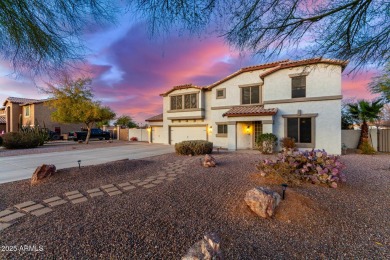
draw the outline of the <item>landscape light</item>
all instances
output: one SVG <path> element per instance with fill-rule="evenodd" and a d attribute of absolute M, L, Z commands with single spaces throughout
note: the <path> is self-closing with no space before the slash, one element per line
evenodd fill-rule
<path fill-rule="evenodd" d="M 78 162 L 79 168 L 80 170 L 81 166 L 81 160 L 76 161 Z"/>
<path fill-rule="evenodd" d="M 285 196 L 285 192 L 288 186 L 287 184 L 281 184 L 283 192 L 282 190 L 282 198 L 284 201 Z"/>

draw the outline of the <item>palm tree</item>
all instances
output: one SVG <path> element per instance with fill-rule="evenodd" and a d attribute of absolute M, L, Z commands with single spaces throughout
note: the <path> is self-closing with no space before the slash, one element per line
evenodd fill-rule
<path fill-rule="evenodd" d="M 379 100 L 374 101 L 370 102 L 365 100 L 361 100 L 354 104 L 348 104 L 349 108 L 349 112 L 350 114 L 356 122 L 362 123 L 361 126 L 361 133 L 358 146 L 359 147 L 363 142 L 368 140 L 368 127 L 367 122 L 373 122 L 377 119 L 379 118 L 382 107 L 383 108 L 384 104 Z"/>

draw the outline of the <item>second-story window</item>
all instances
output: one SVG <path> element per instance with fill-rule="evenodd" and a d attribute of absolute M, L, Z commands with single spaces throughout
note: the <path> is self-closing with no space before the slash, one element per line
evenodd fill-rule
<path fill-rule="evenodd" d="M 249 87 L 243 87 L 241 88 L 242 94 L 242 104 L 256 104 L 260 103 L 260 87 L 258 86 L 251 86 Z"/>
<path fill-rule="evenodd" d="M 28 105 L 29 106 L 25 106 L 25 111 L 24 109 L 25 113 L 25 116 L 28 117 L 30 116 L 30 106 Z"/>
<path fill-rule="evenodd" d="M 292 98 L 295 98 L 306 97 L 306 76 L 299 76 L 295 77 L 292 77 Z"/>
<path fill-rule="evenodd" d="M 180 95 L 178 96 L 173 96 L 169 97 L 171 98 L 171 110 L 177 110 L 182 109 L 182 96 Z"/>
<path fill-rule="evenodd" d="M 184 109 L 198 108 L 197 107 L 197 94 L 185 94 L 184 97 Z"/>

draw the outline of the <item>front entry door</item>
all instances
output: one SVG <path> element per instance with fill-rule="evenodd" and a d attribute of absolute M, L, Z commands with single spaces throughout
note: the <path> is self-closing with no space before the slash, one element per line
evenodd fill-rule
<path fill-rule="evenodd" d="M 253 121 L 254 132 L 253 139 L 254 137 L 253 144 L 253 148 L 257 149 L 258 148 L 256 143 L 257 141 L 258 136 L 262 134 L 262 122 L 260 121 L 255 121 L 254 123 Z"/>

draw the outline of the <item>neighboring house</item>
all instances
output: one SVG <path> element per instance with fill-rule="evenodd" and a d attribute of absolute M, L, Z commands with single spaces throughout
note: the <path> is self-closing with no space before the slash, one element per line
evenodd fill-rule
<path fill-rule="evenodd" d="M 173 144 L 185 140 L 209 140 L 217 147 L 227 148 L 231 150 L 255 148 L 255 140 L 261 133 L 274 133 L 280 139 L 284 137 L 291 137 L 295 139 L 298 147 L 308 149 L 325 149 L 328 153 L 341 154 L 341 74 L 348 62 L 340 60 L 314 58 L 305 60 L 293 61 L 288 60 L 243 68 L 221 80 L 206 87 L 199 87 L 191 84 L 176 86 L 161 95 L 163 99 L 163 114 L 147 119 L 151 127 L 150 142 L 156 143 Z"/>
<path fill-rule="evenodd" d="M 4 107 L 0 107 L 0 134 L 1 134 L 6 131 L 6 122 L 5 113 L 5 109 Z"/>
<path fill-rule="evenodd" d="M 84 125 L 80 124 L 64 124 L 53 122 L 51 119 L 51 114 L 53 110 L 44 103 L 49 100 L 45 99 L 37 100 L 39 99 L 30 99 L 24 98 L 8 97 L 3 104 L 4 108 L 5 120 L 6 124 L 5 128 L 5 132 L 17 132 L 20 127 L 20 114 L 22 118 L 22 125 L 34 127 L 36 124 L 43 128 L 44 126 L 48 129 L 57 133 L 58 135 L 65 134 L 72 131 L 78 131 Z M 1 113 L 0 115 L 0 121 L 1 119 Z"/>

